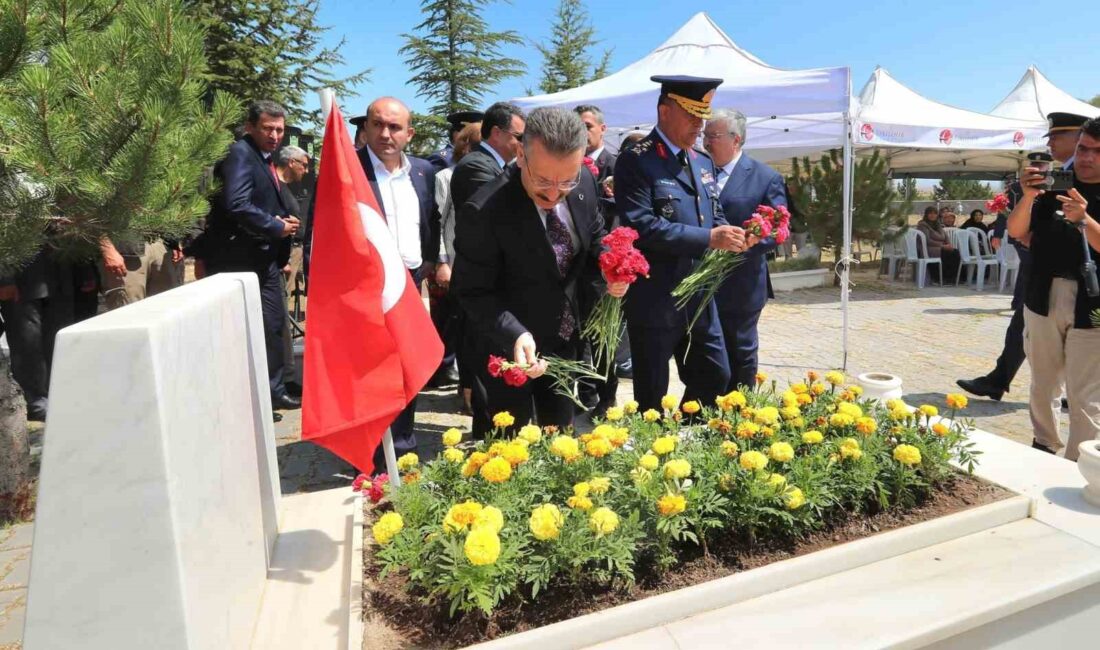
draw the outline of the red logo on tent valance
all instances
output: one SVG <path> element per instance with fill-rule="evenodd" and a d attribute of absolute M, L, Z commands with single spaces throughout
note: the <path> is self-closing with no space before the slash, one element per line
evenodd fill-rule
<path fill-rule="evenodd" d="M 1023 146 L 1025 140 L 1025 136 L 1023 132 L 1019 131 L 1014 133 L 1013 140 L 1014 145 L 1019 146 Z"/>
<path fill-rule="evenodd" d="M 949 145 L 952 141 L 953 137 L 952 131 L 949 129 L 942 129 L 939 135 L 939 142 L 945 145 Z"/>
<path fill-rule="evenodd" d="M 870 141 L 874 139 L 874 130 L 872 125 L 868 123 L 864 123 L 860 128 L 860 132 L 861 138 L 865 141 Z"/>

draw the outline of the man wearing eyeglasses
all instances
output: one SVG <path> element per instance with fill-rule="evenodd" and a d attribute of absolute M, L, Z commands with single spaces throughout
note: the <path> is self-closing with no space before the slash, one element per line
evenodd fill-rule
<path fill-rule="evenodd" d="M 545 372 L 545 355 L 577 360 L 581 353 L 579 331 L 588 311 L 603 292 L 620 297 L 626 293 L 626 283 L 606 284 L 599 269 L 600 240 L 605 233 L 598 209 L 596 178 L 582 165 L 586 142 L 585 125 L 574 112 L 558 108 L 538 108 L 527 117 L 524 139 L 515 164 L 489 183 L 461 208 L 456 223 L 456 261 L 451 287 L 471 326 L 488 341 L 477 368 L 487 391 L 489 412 L 510 411 L 519 427 L 530 422 L 561 427 L 573 425 L 575 403 L 556 392 Z M 503 356 L 527 367 L 528 382 L 517 388 L 487 376 L 488 353 Z"/>
<path fill-rule="evenodd" d="M 634 396 L 641 409 L 657 409 L 670 384 L 670 359 L 675 359 L 680 379 L 686 385 L 683 399 L 712 404 L 716 396 L 725 393 L 731 373 L 715 305 L 710 304 L 693 324 L 689 323 L 700 306 L 697 296 L 682 310 L 677 309 L 671 293 L 709 249 L 743 252 L 749 246 L 743 229 L 727 224 L 720 205 L 714 164 L 708 155 L 694 150 L 705 120 L 712 118 L 711 101 L 722 80 L 684 76 L 655 76 L 650 79 L 662 85 L 657 103 L 658 126 L 642 140 L 620 151 L 614 174 L 614 198 L 622 225 L 634 228 L 639 234 L 637 245 L 650 262 L 650 277 L 638 279 L 624 305 L 632 354 Z"/>
<path fill-rule="evenodd" d="M 485 112 L 481 128 L 482 143 L 463 158 L 455 168 L 451 183 L 451 192 L 454 205 L 459 208 L 470 199 L 479 188 L 503 172 L 505 167 L 515 159 L 522 145 L 525 125 L 525 118 L 523 110 L 511 103 L 499 102 L 494 104 Z"/>

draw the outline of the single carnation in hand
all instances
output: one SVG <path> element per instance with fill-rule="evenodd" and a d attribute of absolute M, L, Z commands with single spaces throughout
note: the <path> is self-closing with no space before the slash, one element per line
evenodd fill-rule
<path fill-rule="evenodd" d="M 512 366 L 503 372 L 503 380 L 506 385 L 514 387 L 519 387 L 524 385 L 528 379 L 526 372 L 518 366 Z"/>
<path fill-rule="evenodd" d="M 500 377 L 501 375 L 505 359 L 501 357 L 493 355 L 489 355 L 488 370 L 492 377 Z"/>

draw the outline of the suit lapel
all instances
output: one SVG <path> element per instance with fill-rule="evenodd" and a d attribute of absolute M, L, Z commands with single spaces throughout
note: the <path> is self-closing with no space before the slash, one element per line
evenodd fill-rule
<path fill-rule="evenodd" d="M 528 197 L 518 176 L 519 172 L 517 168 L 515 177 L 511 179 L 512 189 L 516 203 L 522 206 L 518 215 L 518 224 L 520 231 L 521 241 L 528 242 L 528 247 L 538 261 L 536 263 L 541 265 L 547 272 L 560 279 L 555 254 L 551 246 L 538 209 L 532 200 Z"/>
<path fill-rule="evenodd" d="M 365 146 L 359 151 L 359 158 L 374 196 L 382 217 L 386 220 L 385 206 L 381 196 L 374 168 Z"/>
<path fill-rule="evenodd" d="M 748 180 L 752 173 L 753 169 L 753 161 L 743 153 L 732 171 L 731 176 L 727 181 L 723 190 L 722 194 L 728 196 L 735 196 L 741 189 Z"/>
<path fill-rule="evenodd" d="M 281 206 L 285 207 L 281 191 L 272 168 L 264 158 L 262 153 L 255 144 L 250 136 L 245 136 L 254 155 L 257 162 L 263 170 L 263 174 L 271 185 Z"/>

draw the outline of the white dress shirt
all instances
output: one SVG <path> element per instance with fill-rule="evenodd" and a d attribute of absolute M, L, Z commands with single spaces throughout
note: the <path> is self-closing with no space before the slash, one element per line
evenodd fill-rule
<path fill-rule="evenodd" d="M 410 269 L 419 268 L 423 262 L 420 238 L 420 210 L 419 199 L 411 180 L 411 163 L 405 154 L 401 153 L 401 166 L 392 172 L 388 171 L 384 164 L 368 147 L 368 154 L 373 167 L 388 228 L 393 236 L 405 266 Z"/>
<path fill-rule="evenodd" d="M 716 180 L 719 193 L 723 191 L 725 186 L 738 162 L 742 156 L 743 152 L 739 151 L 730 162 L 716 170 L 717 176 L 717 180 Z"/>

